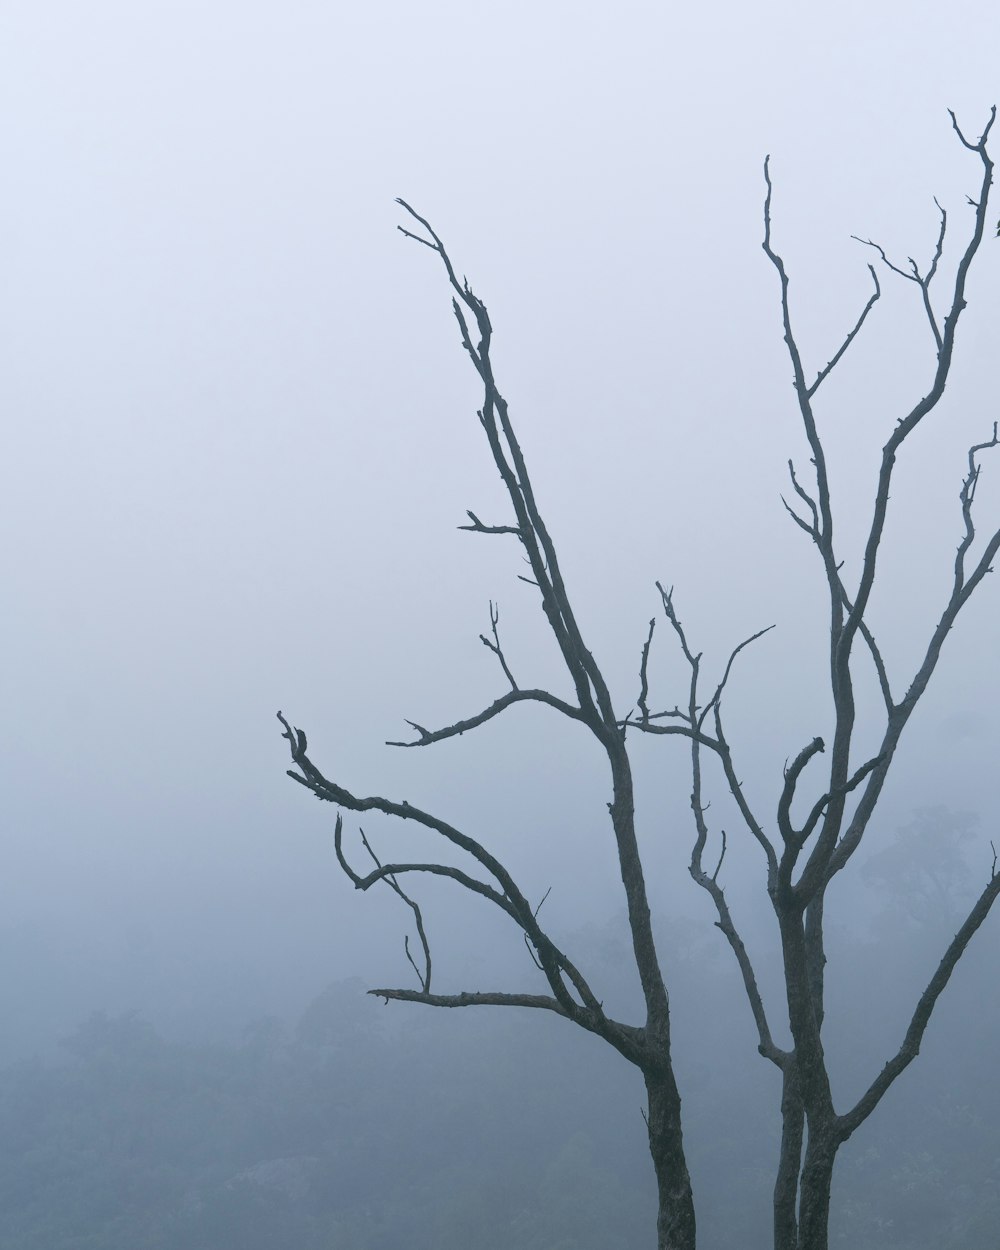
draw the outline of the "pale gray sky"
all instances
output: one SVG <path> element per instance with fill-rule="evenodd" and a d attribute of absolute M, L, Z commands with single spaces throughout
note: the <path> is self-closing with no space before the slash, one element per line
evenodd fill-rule
<path fill-rule="evenodd" d="M 763 155 L 772 153 L 775 241 L 789 265 L 803 348 L 813 369 L 825 363 L 868 296 L 867 255 L 849 235 L 874 236 L 898 257 L 931 255 L 939 196 L 962 239 L 980 171 L 949 130 L 948 106 L 975 137 L 999 94 L 995 17 L 979 4 L 712 5 L 392 4 L 8 0 L 0 14 L 0 397 L 6 434 L 0 471 L 4 615 L 0 956 L 13 981 L 15 1030 L 39 1038 L 99 1004 L 197 1016 L 210 1000 L 251 1014 L 353 972 L 381 981 L 407 976 L 398 950 L 405 919 L 391 901 L 356 898 L 333 866 L 329 812 L 287 781 L 275 709 L 310 729 L 317 757 L 348 784 L 425 802 L 494 836 L 542 889 L 571 840 L 578 863 L 547 906 L 570 923 L 574 886 L 597 912 L 618 905 L 600 880 L 612 863 L 587 750 L 531 714 L 433 753 L 388 751 L 405 715 L 432 724 L 477 710 L 504 686 L 477 638 L 498 599 L 510 660 L 532 682 L 560 681 L 513 547 L 455 532 L 467 506 L 500 521 L 504 504 L 475 419 L 476 392 L 433 255 L 396 235 L 398 194 L 431 218 L 494 318 L 497 365 L 590 641 L 627 706 L 657 577 L 676 585 L 684 619 L 709 659 L 774 620 L 730 706 L 763 795 L 772 795 L 784 759 L 821 731 L 823 603 L 811 554 L 780 508 L 787 456 L 805 462 L 780 334 L 776 279 L 760 250 Z M 947 581 L 965 451 L 995 420 L 1000 243 L 986 247 L 973 284 L 950 397 L 909 453 L 897 493 L 893 590 L 878 603 L 900 682 Z M 983 587 L 917 729 L 892 802 L 899 813 L 934 801 L 991 816 L 983 775 L 997 754 L 996 589 Z M 871 331 L 822 404 L 846 535 L 859 532 L 878 445 L 930 377 L 932 345 L 912 287 L 886 279 Z M 681 753 L 650 784 L 686 811 Z M 980 494 L 981 524 L 1000 514 L 999 460 Z"/>

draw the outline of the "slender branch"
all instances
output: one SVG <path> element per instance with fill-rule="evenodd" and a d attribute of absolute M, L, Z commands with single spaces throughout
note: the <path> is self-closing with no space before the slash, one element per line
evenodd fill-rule
<path fill-rule="evenodd" d="M 732 918 L 724 892 L 718 881 L 726 850 L 726 836 L 723 830 L 721 851 L 714 873 L 708 874 L 703 867 L 703 857 L 708 838 L 708 829 L 705 819 L 706 806 L 703 801 L 700 744 L 695 738 L 691 744 L 692 787 L 691 804 L 696 833 L 688 870 L 695 882 L 710 895 L 718 917 L 716 925 L 725 936 L 736 959 L 742 978 L 745 992 L 758 1032 L 760 1053 L 781 1067 L 781 1053 L 773 1042 L 763 1001 L 750 957 Z M 664 596 L 665 606 L 679 636 L 691 667 L 688 714 L 693 723 L 697 716 L 699 657 L 691 655 L 674 612 L 670 596 Z M 721 694 L 736 654 L 745 643 L 734 651 L 711 704 L 718 714 Z"/>
<path fill-rule="evenodd" d="M 726 664 L 723 675 L 712 696 L 702 711 L 697 721 L 698 729 L 701 730 L 708 713 L 719 706 L 721 698 L 729 679 L 736 658 L 743 650 L 775 628 L 776 626 L 770 625 L 755 632 L 736 646 L 731 653 Z"/>
<path fill-rule="evenodd" d="M 808 389 L 807 394 L 810 399 L 825 379 L 840 361 L 861 329 L 867 317 L 880 297 L 881 291 L 876 272 L 873 266 L 868 266 L 874 285 L 874 291 L 864 308 L 852 330 L 848 333 L 842 345 L 824 368 L 819 371 L 815 380 Z"/>
<path fill-rule="evenodd" d="M 789 504 L 783 496 L 779 496 L 786 511 L 794 523 L 800 528 L 814 541 L 818 541 L 817 531 L 814 526 L 805 521 Z"/>
<path fill-rule="evenodd" d="M 804 825 L 797 835 L 797 839 L 800 846 L 806 842 L 813 832 L 824 810 L 832 798 L 845 796 L 851 793 L 877 768 L 885 761 L 886 757 L 881 754 L 870 759 L 857 769 L 850 779 L 835 794 L 827 792 L 817 800 Z"/>
<path fill-rule="evenodd" d="M 886 711 L 891 716 L 895 707 L 886 667 L 882 655 L 871 630 L 863 618 L 859 623 L 859 631 L 868 649 L 875 668 Z M 841 582 L 841 596 L 843 604 L 849 615 L 852 610 L 852 605 L 845 588 Z"/>
<path fill-rule="evenodd" d="M 737 961 L 745 992 L 758 1033 L 758 1052 L 780 1068 L 785 1063 L 786 1055 L 773 1041 L 765 1008 L 751 960 L 741 937 L 733 921 L 723 889 L 718 884 L 715 874 L 710 875 L 704 872 L 700 864 L 693 861 L 689 870 L 694 880 L 709 893 L 715 905 L 718 917 L 715 925 L 723 933 Z"/>
<path fill-rule="evenodd" d="M 930 300 L 929 286 L 935 275 L 942 253 L 947 224 L 947 213 L 935 199 L 941 218 L 939 232 L 933 257 L 926 275 L 922 275 L 918 264 L 912 257 L 908 257 L 909 272 L 890 261 L 882 247 L 869 239 L 861 239 L 858 235 L 851 236 L 857 241 L 876 250 L 884 263 L 891 271 L 905 279 L 915 282 L 919 288 L 925 312 L 939 353 L 942 347 L 942 336 Z M 868 267 L 875 276 L 873 266 Z"/>
<path fill-rule="evenodd" d="M 487 534 L 511 534 L 521 537 L 522 533 L 519 527 L 507 525 L 489 526 L 483 524 L 473 511 L 467 509 L 467 514 L 473 524 L 458 526 L 458 530 Z"/>
<path fill-rule="evenodd" d="M 678 638 L 684 657 L 692 667 L 696 667 L 700 658 L 700 653 L 696 657 L 690 650 L 683 627 L 677 616 L 673 603 L 673 586 L 668 592 L 658 580 L 655 584 L 660 594 L 665 614 L 674 631 Z"/>
<path fill-rule="evenodd" d="M 937 1001 L 950 979 L 955 967 L 978 929 L 986 918 L 1000 892 L 1000 876 L 996 872 L 995 852 L 990 879 L 950 944 L 919 1000 L 899 1049 L 890 1060 L 851 1110 L 837 1119 L 841 1140 L 846 1140 L 868 1117 L 897 1078 L 917 1056 L 923 1036 Z"/>
<path fill-rule="evenodd" d="M 720 829 L 721 843 L 720 852 L 716 867 L 711 876 L 712 881 L 717 881 L 720 872 L 724 861 L 727 849 L 727 837 L 725 829 Z"/>
<path fill-rule="evenodd" d="M 767 864 L 769 889 L 772 888 L 777 876 L 778 862 L 775 847 L 765 832 L 761 823 L 754 814 L 747 798 L 741 781 L 737 775 L 730 747 L 724 733 L 721 718 L 721 708 L 717 702 L 715 710 L 716 734 L 721 748 L 718 755 L 722 765 L 728 788 L 737 805 L 745 824 L 764 852 Z"/>
<path fill-rule="evenodd" d="M 681 719 L 687 724 L 691 723 L 687 712 L 676 706 L 672 709 L 668 709 L 655 713 L 650 714 L 649 718 L 651 721 L 667 719 Z"/>
<path fill-rule="evenodd" d="M 489 607 L 491 623 L 492 642 L 481 634 L 480 639 L 484 646 L 495 654 L 514 692 L 518 691 L 518 685 L 509 668 L 500 645 L 498 631 L 499 609 L 491 600 Z"/>
<path fill-rule="evenodd" d="M 432 961 L 430 949 L 423 922 L 421 909 L 417 903 L 403 891 L 394 874 L 387 873 L 384 879 L 394 891 L 413 911 L 417 931 L 423 950 L 425 971 L 421 973 L 410 952 L 408 936 L 404 937 L 404 948 L 407 958 L 417 975 L 423 992 L 429 993 L 431 985 Z M 382 870 L 383 866 L 370 844 L 363 830 L 359 830 L 362 841 L 378 870 Z M 338 858 L 343 866 L 344 862 L 339 847 L 342 825 L 342 818 L 338 812 L 336 835 L 338 846 Z"/>
<path fill-rule="evenodd" d="M 800 483 L 796 474 L 793 461 L 790 457 L 788 461 L 788 469 L 793 488 L 798 496 L 805 502 L 810 511 L 812 519 L 811 527 L 807 527 L 807 531 L 818 541 L 820 526 L 818 510 L 816 502 Z M 793 511 L 792 515 L 796 516 Z"/>
<path fill-rule="evenodd" d="M 718 753 L 722 748 L 721 743 L 716 739 L 696 729 L 692 729 L 688 724 L 676 725 L 664 725 L 655 723 L 652 715 L 648 721 L 644 720 L 635 721 L 627 719 L 619 723 L 621 727 L 632 727 L 645 734 L 665 736 L 680 736 L 696 742 Z M 674 716 L 673 712 L 657 713 L 653 716 L 663 717 Z"/>
<path fill-rule="evenodd" d="M 637 702 L 641 717 L 644 722 L 648 722 L 650 718 L 647 700 L 648 696 L 648 660 L 656 621 L 655 617 L 650 619 L 648 635 L 642 649 L 640 665 L 640 692 Z"/>
<path fill-rule="evenodd" d="M 489 721 L 513 705 L 526 702 L 538 702 L 553 708 L 571 719 L 582 721 L 586 719 L 580 709 L 543 690 L 523 690 L 516 687 L 478 714 L 437 730 L 430 730 L 412 721 L 405 721 L 420 735 L 414 741 L 388 741 L 386 745 L 401 747 L 422 747 L 460 735 Z"/>
<path fill-rule="evenodd" d="M 529 955 L 536 967 L 540 971 L 544 971 L 541 963 L 527 934 L 524 934 L 524 942 Z M 545 893 L 533 912 L 533 916 L 537 922 L 539 911 L 551 892 L 551 886 L 546 889 Z"/>
<path fill-rule="evenodd" d="M 773 190 L 768 156 L 763 164 L 766 189 L 764 208 L 764 237 L 762 248 L 779 276 L 784 337 L 793 373 L 793 381 L 801 416 L 817 477 L 819 524 L 815 526 L 815 539 L 823 557 L 828 576 L 835 571 L 836 564 L 833 552 L 833 522 L 825 454 L 819 436 L 811 404 L 811 392 L 806 382 L 801 356 L 792 326 L 789 296 L 789 280 L 783 260 L 772 245 L 771 210 Z M 839 619 L 834 619 L 834 633 L 839 633 Z"/>
<path fill-rule="evenodd" d="M 438 864 L 387 864 L 362 879 L 347 863 L 340 844 L 342 823 L 334 830 L 338 860 L 357 888 L 365 888 L 379 880 L 414 870 L 447 877 L 495 903 L 511 917 L 532 942 L 553 993 L 572 1020 L 602 1035 L 625 1054 L 630 1042 L 623 1040 L 622 1025 L 604 1015 L 603 1007 L 578 969 L 538 925 L 537 915 L 507 869 L 477 841 L 446 822 L 406 802 L 399 803 L 377 796 L 361 798 L 323 776 L 308 757 L 306 734 L 293 727 L 279 711 L 278 717 L 284 728 L 283 736 L 289 741 L 292 758 L 300 772 L 289 770 L 287 775 L 310 790 L 319 798 L 357 812 L 373 810 L 405 820 L 413 820 L 469 854 L 498 882 L 500 892 L 451 866 Z M 562 977 L 566 976 L 581 1001 L 574 1001 Z M 634 1063 L 639 1061 L 631 1050 L 627 1053 Z"/>
<path fill-rule="evenodd" d="M 490 358 L 492 327 L 485 305 L 473 293 L 467 281 L 459 282 L 443 243 L 429 223 L 401 198 L 396 201 L 427 232 L 432 242 L 405 229 L 401 232 L 428 245 L 440 255 L 454 292 L 453 309 L 460 328 L 463 345 L 484 384 L 484 401 L 479 417 L 515 511 L 519 535 L 531 565 L 533 577 L 541 591 L 543 608 L 575 685 L 581 710 L 596 707 L 606 733 L 616 725 L 613 707 L 604 678 L 582 639 L 564 584 L 555 549 L 535 501 L 533 488 L 519 443 L 509 419 L 507 403 L 497 387 Z M 478 348 L 474 346 L 463 306 L 474 317 L 480 336 Z"/>
<path fill-rule="evenodd" d="M 514 919 L 518 919 L 511 907 L 510 901 L 492 887 L 453 866 L 432 862 L 396 862 L 379 865 L 368 874 L 360 874 L 351 868 L 342 851 L 340 830 L 337 830 L 337 859 L 345 873 L 359 890 L 365 891 L 383 880 L 391 885 L 394 877 L 411 873 L 423 873 L 453 880 L 468 890 L 491 901 Z"/>

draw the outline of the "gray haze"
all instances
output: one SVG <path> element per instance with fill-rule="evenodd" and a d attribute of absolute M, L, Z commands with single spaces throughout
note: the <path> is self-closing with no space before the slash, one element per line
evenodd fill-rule
<path fill-rule="evenodd" d="M 268 1012 L 297 1011 L 329 981 L 357 973 L 370 983 L 410 983 L 401 945 L 407 918 L 391 897 L 357 897 L 335 869 L 331 813 L 287 780 L 276 709 L 309 730 L 315 758 L 347 785 L 429 805 L 508 856 L 561 933 L 603 923 L 620 909 L 603 812 L 608 789 L 588 745 L 537 711 L 424 753 L 389 750 L 406 716 L 432 726 L 475 712 L 504 690 L 503 676 L 477 640 L 497 599 L 508 658 L 522 682 L 564 687 L 514 546 L 457 532 L 467 507 L 496 523 L 508 517 L 475 417 L 477 393 L 434 256 L 396 234 L 398 194 L 429 216 L 493 316 L 496 363 L 588 638 L 627 711 L 657 577 L 675 586 L 682 619 L 711 665 L 753 629 L 778 624 L 739 673 L 730 697 L 731 732 L 753 795 L 774 802 L 784 760 L 827 727 L 819 566 L 780 506 L 789 455 L 806 467 L 780 332 L 776 279 L 760 250 L 763 155 L 772 153 L 775 243 L 787 258 L 808 368 L 824 365 L 868 296 L 867 254 L 849 235 L 873 236 L 896 257 L 930 258 L 937 226 L 934 194 L 951 211 L 953 261 L 979 171 L 950 131 L 947 107 L 977 136 L 999 91 L 995 39 L 978 4 L 700 6 L 525 4 L 118 3 L 8 0 L 0 17 L 0 379 L 5 433 L 0 469 L 4 620 L 0 961 L 6 990 L 4 1056 L 47 1047 L 92 1008 L 137 1009 L 168 1031 L 214 1035 Z M 946 591 L 966 448 L 995 421 L 1000 244 L 984 245 L 948 398 L 904 457 L 885 556 L 892 578 L 874 608 L 894 676 L 903 684 Z M 883 850 L 914 812 L 934 805 L 978 819 L 962 850 L 977 874 L 987 871 L 997 745 L 996 587 L 987 583 L 966 615 L 910 738 L 871 849 Z M 929 381 L 933 347 L 913 287 L 888 279 L 870 330 L 822 402 L 845 556 L 854 560 L 881 441 Z M 442 989 L 519 988 L 533 983 L 516 938 L 445 890 L 426 890 Z M 711 920 L 683 870 L 690 835 L 683 751 L 643 751 L 643 808 L 661 915 Z M 735 904 L 761 944 L 762 864 L 735 845 L 726 873 Z M 683 671 L 663 638 L 654 666 L 660 706 L 683 699 Z M 870 888 L 844 886 L 844 930 L 875 922 Z M 978 504 L 982 527 L 1000 515 L 1000 460 L 988 461 Z M 986 970 L 999 940 L 992 924 L 972 967 Z M 383 849 L 407 841 L 372 821 Z"/>

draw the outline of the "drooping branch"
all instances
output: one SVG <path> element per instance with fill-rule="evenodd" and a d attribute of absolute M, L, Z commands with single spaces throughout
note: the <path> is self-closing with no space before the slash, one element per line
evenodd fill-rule
<path fill-rule="evenodd" d="M 385 873 L 384 879 L 393 890 L 411 909 L 414 915 L 416 930 L 422 947 L 424 959 L 424 970 L 422 974 L 410 952 L 408 936 L 404 938 L 404 948 L 406 956 L 421 982 L 421 988 L 424 993 L 430 993 L 432 973 L 432 960 L 430 948 L 423 922 L 422 912 L 418 904 L 400 886 L 396 877 L 396 873 L 390 870 Z M 384 871 L 383 866 L 363 830 L 359 830 L 363 844 L 380 872 Z M 342 816 L 338 813 L 335 834 L 338 860 L 345 865 L 341 847 L 342 831 Z M 407 866 L 406 871 L 412 870 L 418 866 Z M 356 882 L 361 889 L 367 887 Z"/>
<path fill-rule="evenodd" d="M 377 861 L 375 869 L 365 874 L 357 872 L 350 864 L 343 849 L 342 816 L 338 813 L 335 829 L 335 849 L 338 861 L 342 869 L 358 890 L 365 891 L 383 880 L 392 885 L 392 879 L 400 875 L 412 873 L 422 873 L 451 879 L 469 891 L 487 899 L 517 921 L 518 917 L 509 899 L 494 888 L 456 867 L 435 862 L 397 862 L 385 864 Z M 361 831 L 365 846 L 370 850 L 367 839 Z"/>
<path fill-rule="evenodd" d="M 287 774 L 319 798 L 355 812 L 375 811 L 404 820 L 411 820 L 439 835 L 478 862 L 497 883 L 499 890 L 447 864 L 387 864 L 363 876 L 351 868 L 343 853 L 340 826 L 334 831 L 338 862 L 357 888 L 366 889 L 380 880 L 410 872 L 423 872 L 448 878 L 498 906 L 523 930 L 533 945 L 553 993 L 569 1017 L 617 1043 L 620 1039 L 618 1023 L 608 1019 L 586 980 L 539 925 L 536 914 L 506 868 L 476 840 L 445 821 L 406 802 L 398 803 L 376 795 L 362 798 L 326 778 L 310 760 L 305 732 L 292 726 L 279 711 L 278 716 L 298 772 L 289 769 Z M 579 997 L 579 1001 L 571 995 L 566 980 Z"/>
<path fill-rule="evenodd" d="M 782 503 L 795 523 L 801 528 L 818 544 L 820 540 L 820 523 L 817 505 L 814 499 L 801 485 L 796 474 L 793 459 L 787 461 L 790 479 L 795 492 L 806 504 L 809 509 L 811 517 L 811 524 L 804 521 L 794 510 L 782 496 Z"/>
<path fill-rule="evenodd" d="M 722 832 L 722 848 L 717 866 L 711 874 L 704 870 L 702 858 L 707 841 L 708 832 L 700 797 L 700 777 L 696 777 L 695 789 L 692 794 L 691 804 L 695 819 L 697 834 L 688 870 L 694 881 L 709 894 L 716 909 L 718 918 L 715 923 L 727 940 L 739 967 L 746 997 L 757 1029 L 759 1053 L 781 1068 L 788 1056 L 773 1041 L 765 1007 L 751 959 L 741 936 L 733 920 L 723 888 L 717 880 L 725 854 L 725 832 Z M 693 743 L 693 751 L 697 751 L 699 744 Z"/>

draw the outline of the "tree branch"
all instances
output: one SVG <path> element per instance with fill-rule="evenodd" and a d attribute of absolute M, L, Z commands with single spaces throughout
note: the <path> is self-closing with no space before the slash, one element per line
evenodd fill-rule
<path fill-rule="evenodd" d="M 955 968 L 974 935 L 989 913 L 1000 892 L 1000 877 L 996 870 L 995 851 L 990 879 L 950 944 L 919 1000 L 901 1046 L 851 1110 L 837 1119 L 841 1140 L 846 1140 L 868 1117 L 897 1078 L 917 1056 L 923 1036 L 937 1001 L 946 987 Z"/>
<path fill-rule="evenodd" d="M 444 995 L 404 989 L 375 988 L 367 991 L 371 996 L 383 998 L 387 1004 L 390 1000 L 411 1002 L 440 1007 L 491 1006 L 522 1007 L 548 1010 L 566 1018 L 567 1012 L 555 998 L 543 995 L 497 992 L 466 992 Z"/>
<path fill-rule="evenodd" d="M 911 257 L 907 257 L 910 268 L 909 273 L 889 260 L 883 248 L 878 244 L 869 239 L 863 239 L 855 235 L 850 236 L 864 245 L 872 248 L 878 252 L 884 264 L 895 274 L 916 283 L 920 290 L 924 309 L 939 353 L 942 347 L 942 336 L 930 302 L 929 287 L 935 274 L 942 254 L 947 222 L 947 214 L 935 198 L 941 219 L 939 233 L 932 261 L 926 276 L 922 275 L 916 261 Z M 868 267 L 875 276 L 873 266 Z"/>
<path fill-rule="evenodd" d="M 306 735 L 302 730 L 292 727 L 280 711 L 277 716 L 284 728 L 283 735 L 289 743 L 293 761 L 300 771 L 288 770 L 287 775 L 311 791 L 318 798 L 356 812 L 375 811 L 404 820 L 411 820 L 438 834 L 476 860 L 499 884 L 500 892 L 447 865 L 390 865 L 363 878 L 349 867 L 339 845 L 339 831 L 335 830 L 339 863 L 358 889 L 363 888 L 389 875 L 410 871 L 422 871 L 449 877 L 500 906 L 529 937 L 536 949 L 553 993 L 563 1005 L 568 1015 L 579 1023 L 599 1030 L 605 1019 L 599 1003 L 584 978 L 541 928 L 530 905 L 506 868 L 477 841 L 446 822 L 406 802 L 399 803 L 377 796 L 361 798 L 323 776 L 308 757 Z M 583 1007 L 572 998 L 563 980 L 565 973 L 582 1001 Z"/>
<path fill-rule="evenodd" d="M 953 125 L 965 146 L 979 155 L 983 171 L 980 199 L 972 202 L 976 211 L 972 234 L 956 269 L 951 305 L 945 318 L 932 386 L 928 392 L 897 425 L 883 449 L 876 499 L 866 547 L 860 581 L 853 608 L 848 615 L 839 647 L 845 663 L 853 635 L 865 613 L 874 580 L 877 557 L 885 523 L 893 469 L 900 446 L 939 401 L 943 393 L 950 370 L 958 323 L 966 306 L 965 291 L 970 267 L 984 236 L 990 188 L 992 184 L 993 163 L 986 149 L 986 141 L 996 116 L 995 106 L 978 144 L 972 145 L 964 138 L 952 113 Z"/>
<path fill-rule="evenodd" d="M 722 844 L 716 869 L 710 874 L 703 868 L 703 857 L 708 838 L 708 830 L 704 814 L 706 809 L 702 798 L 701 743 L 695 738 L 691 744 L 692 790 L 691 807 L 695 823 L 696 835 L 689 865 L 689 872 L 693 879 L 712 899 L 718 918 L 716 924 L 727 940 L 739 966 L 746 996 L 758 1031 L 760 1053 L 780 1067 L 784 1058 L 773 1041 L 754 969 L 744 943 L 733 921 L 723 887 L 719 885 L 718 878 L 726 852 L 726 834 L 722 832 Z M 673 607 L 671 596 L 663 593 L 665 609 L 679 637 L 691 669 L 689 692 L 688 719 L 700 727 L 709 708 L 714 708 L 718 722 L 721 696 L 736 656 L 752 639 L 740 644 L 731 655 L 722 678 L 707 708 L 698 716 L 698 683 L 700 672 L 700 656 L 691 655 Z"/>
<path fill-rule="evenodd" d="M 421 973 L 410 951 L 408 935 L 404 937 L 404 948 L 406 956 L 421 982 L 422 992 L 430 993 L 432 966 L 432 961 L 430 949 L 423 922 L 421 909 L 418 904 L 403 891 L 393 873 L 386 873 L 384 879 L 393 890 L 413 911 L 417 932 L 422 946 L 424 958 L 424 972 Z M 341 852 L 342 816 L 338 813 L 335 831 L 338 859 L 347 872 L 351 875 Z M 359 830 L 363 844 L 368 851 L 378 870 L 383 868 L 363 830 Z M 361 888 L 366 888 L 357 882 Z"/>
<path fill-rule="evenodd" d="M 728 682 L 735 661 L 738 655 L 746 648 L 776 627 L 772 625 L 758 630 L 736 646 L 731 653 L 726 664 L 722 678 L 717 686 L 715 691 L 698 718 L 697 724 L 700 731 L 709 712 L 720 706 L 721 697 Z"/>
<path fill-rule="evenodd" d="M 892 707 L 880 752 L 884 763 L 874 770 L 850 826 L 832 852 L 824 875 L 827 880 L 843 868 L 857 849 L 882 790 L 889 764 L 906 724 L 927 687 L 940 659 L 944 645 L 963 607 L 991 569 L 1000 547 L 1000 528 L 992 534 L 971 574 L 966 575 L 965 560 L 976 535 L 972 511 L 980 470 L 976 457 L 980 452 L 1000 445 L 997 426 L 995 422 L 992 439 L 969 448 L 969 467 L 960 492 L 964 533 L 956 553 L 951 594 L 931 637 L 920 665 L 903 700 Z"/>
<path fill-rule="evenodd" d="M 650 716 L 647 700 L 648 696 L 648 661 L 656 620 L 654 616 L 649 623 L 648 635 L 642 649 L 640 664 L 640 693 L 638 697 L 637 704 L 642 721 L 649 722 Z"/>
<path fill-rule="evenodd" d="M 412 721 L 406 721 L 420 735 L 414 741 L 388 741 L 386 745 L 406 748 L 427 746 L 463 734 L 484 724 L 515 704 L 527 702 L 537 702 L 551 707 L 571 719 L 585 722 L 585 718 L 580 709 L 543 690 L 523 690 L 516 687 L 478 714 L 437 730 L 430 730 Z"/>
<path fill-rule="evenodd" d="M 798 780 L 801 774 L 812 758 L 826 749 L 822 738 L 816 737 L 802 748 L 790 766 L 785 769 L 783 786 L 777 809 L 778 828 L 786 847 L 797 852 L 801 845 L 800 836 L 792 826 L 790 812 Z"/>
<path fill-rule="evenodd" d="M 507 403 L 497 388 L 490 357 L 492 326 L 484 303 L 473 293 L 467 281 L 459 282 L 443 243 L 429 223 L 401 198 L 396 201 L 428 233 L 431 241 L 400 227 L 402 233 L 429 246 L 440 255 L 455 295 L 452 304 L 464 346 L 484 385 L 484 401 L 479 417 L 517 518 L 516 528 L 542 596 L 542 606 L 577 690 L 578 702 L 586 720 L 591 707 L 598 711 L 606 733 L 615 725 L 615 717 L 605 680 L 583 641 L 564 584 L 555 549 L 536 504 L 533 489 L 521 449 L 509 419 Z M 474 317 L 480 336 L 478 347 L 474 346 L 463 307 Z"/>
<path fill-rule="evenodd" d="M 807 394 L 810 399 L 825 379 L 840 361 L 861 329 L 868 315 L 880 297 L 881 291 L 876 272 L 873 266 L 868 266 L 874 285 L 874 291 L 864 308 L 852 330 L 847 335 L 842 345 L 824 368 L 820 370 L 813 384 L 808 389 Z"/>
<path fill-rule="evenodd" d="M 509 668 L 500 645 L 498 631 L 499 609 L 490 601 L 489 609 L 491 622 L 492 642 L 484 635 L 480 634 L 480 640 L 497 658 L 514 692 L 518 691 L 518 685 Z"/>
<path fill-rule="evenodd" d="M 459 526 L 458 530 L 487 534 L 511 534 L 522 537 L 520 527 L 510 525 L 488 526 L 482 523 L 473 511 L 467 509 L 467 514 L 471 520 L 472 524 Z"/>

